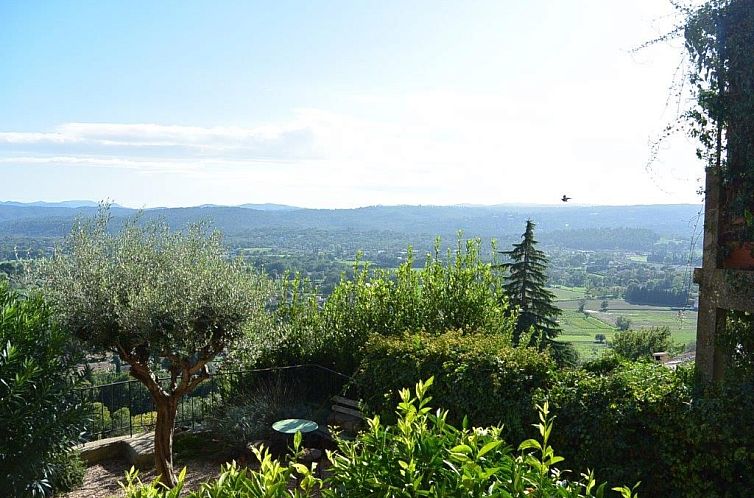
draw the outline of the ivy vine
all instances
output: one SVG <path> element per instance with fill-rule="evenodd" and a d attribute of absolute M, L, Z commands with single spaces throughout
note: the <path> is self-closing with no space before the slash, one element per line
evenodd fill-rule
<path fill-rule="evenodd" d="M 642 46 L 682 36 L 689 63 L 681 86 L 691 93 L 690 106 L 681 113 L 677 122 L 668 126 L 661 140 L 680 128 L 697 141 L 697 156 L 704 161 L 709 172 L 718 175 L 721 185 L 722 235 L 726 242 L 754 241 L 754 0 L 708 0 L 702 4 L 694 6 L 676 1 L 671 2 L 680 13 L 682 21 L 667 34 Z"/>

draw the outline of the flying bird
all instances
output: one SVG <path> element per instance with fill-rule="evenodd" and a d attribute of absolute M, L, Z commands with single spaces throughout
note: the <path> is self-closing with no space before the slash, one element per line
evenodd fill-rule
<path fill-rule="evenodd" d="M 564 202 L 568 202 L 571 198 L 564 194 L 561 199 L 563 203 Z"/>

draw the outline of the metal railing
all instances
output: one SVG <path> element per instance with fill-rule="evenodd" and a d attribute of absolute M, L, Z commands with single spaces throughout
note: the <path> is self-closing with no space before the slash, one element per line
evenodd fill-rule
<path fill-rule="evenodd" d="M 349 377 L 320 365 L 297 365 L 293 366 L 214 373 L 193 391 L 180 399 L 176 416 L 176 428 L 194 429 L 205 427 L 222 403 L 229 401 L 257 400 L 261 398 L 274 398 L 279 402 L 290 402 L 291 408 L 305 406 L 309 418 L 323 422 L 324 413 L 329 406 L 331 397 L 336 394 L 341 394 L 348 385 Z M 156 422 L 156 409 L 147 388 L 138 380 L 128 380 L 101 385 L 79 388 L 82 399 L 90 406 L 90 420 L 83 438 L 88 441 L 117 436 L 137 434 L 153 430 Z M 169 379 L 160 378 L 160 382 L 168 383 Z"/>

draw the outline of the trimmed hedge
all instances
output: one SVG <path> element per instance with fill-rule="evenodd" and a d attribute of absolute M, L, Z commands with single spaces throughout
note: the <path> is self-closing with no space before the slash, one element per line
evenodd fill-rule
<path fill-rule="evenodd" d="M 646 362 L 623 362 L 603 371 L 589 372 L 584 370 L 559 373 L 553 386 L 547 393 L 540 392 L 540 401 L 548 399 L 557 418 L 559 429 L 553 437 L 553 443 L 574 466 L 592 468 L 600 476 L 610 481 L 641 482 L 641 496 L 685 497 L 731 497 L 750 496 L 754 486 L 754 392 L 751 385 L 740 385 L 702 394 L 693 391 L 693 372 L 688 370 L 674 372 L 660 365 Z"/>
<path fill-rule="evenodd" d="M 364 398 L 368 408 L 391 421 L 395 416 L 393 411 L 398 399 L 398 392 L 404 385 L 411 385 L 420 379 L 434 376 L 433 402 L 448 409 L 456 422 L 466 414 L 474 425 L 492 425 L 503 423 L 509 439 L 517 442 L 531 432 L 529 428 L 532 421 L 532 393 L 549 385 L 554 364 L 548 356 L 530 348 L 511 348 L 508 338 L 484 334 L 463 334 L 457 330 L 439 335 L 421 333 L 398 336 L 372 336 L 365 346 L 363 359 L 354 379 L 355 386 Z"/>

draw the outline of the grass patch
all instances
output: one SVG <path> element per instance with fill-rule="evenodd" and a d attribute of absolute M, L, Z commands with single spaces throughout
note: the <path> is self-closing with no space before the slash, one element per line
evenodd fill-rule
<path fill-rule="evenodd" d="M 691 311 L 685 311 L 680 314 L 676 310 L 662 309 L 628 309 L 626 310 L 613 310 L 608 312 L 606 319 L 613 320 L 622 315 L 631 320 L 631 328 L 635 329 L 666 326 L 670 329 L 673 342 L 681 344 L 688 344 L 696 341 L 697 312 Z"/>
<path fill-rule="evenodd" d="M 599 312 L 585 314 L 573 309 L 564 309 L 559 321 L 562 331 L 559 340 L 572 343 L 579 353 L 582 360 L 597 358 L 608 346 L 594 342 L 595 335 L 604 334 L 608 343 L 617 331 L 614 325 L 618 316 L 623 316 L 631 320 L 631 329 L 667 326 L 670 330 L 673 343 L 688 345 L 696 340 L 697 313 L 692 311 L 684 311 L 679 315 L 678 311 L 667 308 L 645 306 L 627 305 L 627 309 L 609 309 L 607 313 Z M 600 300 L 590 301 L 599 305 Z"/>
<path fill-rule="evenodd" d="M 546 288 L 556 296 L 555 301 L 561 301 L 578 300 L 583 298 L 585 294 L 585 287 L 580 287 L 555 286 Z"/>
<path fill-rule="evenodd" d="M 612 332 L 614 328 L 603 321 L 591 315 L 587 316 L 583 313 L 573 310 L 564 310 L 559 320 L 563 336 L 590 336 L 593 338 L 595 334 Z"/>

